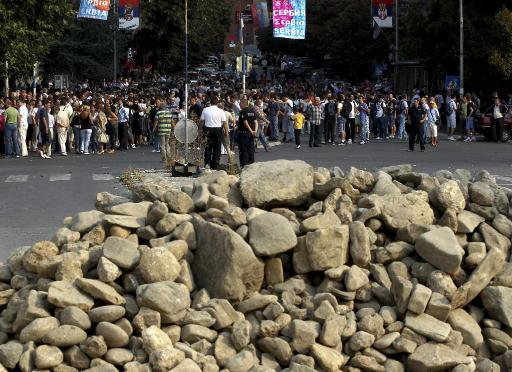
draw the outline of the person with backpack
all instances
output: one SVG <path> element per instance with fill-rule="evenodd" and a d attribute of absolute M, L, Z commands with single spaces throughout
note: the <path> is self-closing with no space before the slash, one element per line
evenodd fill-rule
<path fill-rule="evenodd" d="M 474 135 L 474 118 L 477 112 L 477 107 L 474 102 L 473 102 L 470 94 L 466 94 L 467 106 L 467 114 L 465 128 L 466 126 L 466 137 L 465 142 L 475 142 L 476 140 L 475 136 Z"/>
<path fill-rule="evenodd" d="M 405 140 L 407 137 L 406 130 L 405 132 L 405 127 L 406 119 L 408 115 L 408 107 L 407 98 L 408 98 L 407 94 L 404 94 L 404 96 L 398 98 L 399 102 L 396 107 L 398 121 L 398 125 L 397 138 L 401 140 Z"/>
<path fill-rule="evenodd" d="M 386 109 L 386 105 L 382 97 L 382 96 L 379 95 L 375 103 L 375 114 L 377 122 L 378 128 L 378 135 L 376 139 L 378 140 L 382 139 L 386 139 L 388 138 L 387 129 L 386 118 L 384 114 L 384 110 Z"/>
<path fill-rule="evenodd" d="M 337 107 L 336 102 L 333 96 L 329 96 L 327 102 L 324 107 L 324 131 L 325 143 L 327 144 L 331 143 L 331 145 L 335 145 L 335 137 L 336 119 L 336 115 Z"/>
<path fill-rule="evenodd" d="M 448 136 L 448 140 L 452 141 L 456 141 L 454 135 L 456 127 L 456 117 L 457 105 L 455 101 L 451 95 L 447 95 L 446 111 L 447 117 Z"/>

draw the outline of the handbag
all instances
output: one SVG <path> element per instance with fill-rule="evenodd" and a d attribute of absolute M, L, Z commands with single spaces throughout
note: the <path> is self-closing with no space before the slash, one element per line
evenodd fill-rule
<path fill-rule="evenodd" d="M 109 141 L 109 136 L 105 133 L 101 133 L 99 136 L 99 142 L 102 143 L 108 143 Z"/>

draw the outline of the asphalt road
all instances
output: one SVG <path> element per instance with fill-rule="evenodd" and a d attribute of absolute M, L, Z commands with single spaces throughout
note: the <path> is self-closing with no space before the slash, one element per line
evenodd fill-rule
<path fill-rule="evenodd" d="M 148 147 L 124 152 L 118 152 L 112 155 L 98 155 L 61 157 L 57 155 L 48 160 L 40 159 L 33 154 L 27 159 L 0 159 L 0 260 L 5 259 L 15 247 L 32 244 L 38 240 L 51 238 L 55 230 L 60 227 L 64 218 L 80 211 L 94 209 L 95 194 L 102 191 L 120 193 L 127 192 L 117 179 L 128 168 L 136 168 L 149 169 L 160 168 L 159 154 L 152 153 Z M 484 169 L 497 176 L 498 183 L 512 188 L 512 144 L 498 144 L 482 142 L 473 143 L 451 142 L 442 140 L 437 150 L 427 146 L 427 152 L 407 152 L 407 144 L 396 141 L 375 141 L 366 145 L 335 146 L 325 145 L 318 148 L 308 148 L 307 139 L 303 137 L 302 149 L 296 149 L 293 144 L 283 144 L 273 148 L 267 153 L 260 149 L 256 155 L 256 162 L 282 158 L 304 160 L 316 166 L 339 166 L 346 171 L 351 166 L 372 170 L 384 166 L 407 163 L 413 164 L 417 171 L 432 172 L 442 169 L 454 170 L 460 168 L 465 168 L 475 172 Z"/>

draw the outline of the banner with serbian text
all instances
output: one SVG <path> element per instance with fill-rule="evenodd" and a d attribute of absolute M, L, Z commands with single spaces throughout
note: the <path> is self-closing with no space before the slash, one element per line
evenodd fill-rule
<path fill-rule="evenodd" d="M 393 27 L 393 10 L 394 0 L 372 0 L 372 14 L 375 24 L 381 28 L 389 28 Z"/>
<path fill-rule="evenodd" d="M 264 2 L 256 2 L 258 3 L 252 5 L 253 17 L 254 21 L 255 20 L 254 24 L 255 30 L 257 30 L 261 28 L 265 28 L 269 26 L 269 16 L 268 9 L 266 1 Z"/>
<path fill-rule="evenodd" d="M 107 20 L 110 7 L 110 0 L 81 0 L 78 14 L 78 18 L 88 18 L 102 20 Z"/>
<path fill-rule="evenodd" d="M 140 0 L 119 0 L 119 5 L 118 9 L 119 17 L 119 29 L 128 30 L 137 30 L 140 26 Z"/>
<path fill-rule="evenodd" d="M 306 0 L 273 0 L 273 35 L 277 38 L 300 39 L 305 39 L 306 33 Z"/>

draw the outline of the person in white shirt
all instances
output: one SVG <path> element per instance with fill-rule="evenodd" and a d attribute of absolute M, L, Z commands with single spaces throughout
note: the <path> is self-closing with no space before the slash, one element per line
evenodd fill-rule
<path fill-rule="evenodd" d="M 350 95 L 348 102 L 348 105 L 350 105 L 348 118 L 348 126 L 346 126 L 347 131 L 349 132 L 348 134 L 349 138 L 347 142 L 349 144 L 355 143 L 356 131 L 356 122 L 355 124 L 356 109 L 357 105 L 354 98 L 354 95 Z"/>
<path fill-rule="evenodd" d="M 207 137 L 207 142 L 205 150 L 205 158 L 204 165 L 210 167 L 210 169 L 217 169 L 220 162 L 221 149 L 221 145 L 223 141 L 223 136 L 229 134 L 222 131 L 226 126 L 227 120 L 225 112 L 217 106 L 217 98 L 214 96 L 210 106 L 203 109 L 200 119 Z"/>
<path fill-rule="evenodd" d="M 20 117 L 19 128 L 19 134 L 22 153 L 23 158 L 28 156 L 27 143 L 26 138 L 27 140 L 28 120 L 29 113 L 24 100 L 19 100 L 19 107 L 18 109 Z"/>
<path fill-rule="evenodd" d="M 52 107 L 49 111 L 48 116 L 49 137 L 49 145 L 47 146 L 46 155 L 51 158 L 52 153 L 52 149 L 54 136 L 54 132 L 55 118 L 53 114 L 54 111 Z"/>
<path fill-rule="evenodd" d="M 385 119 L 384 112 L 386 105 L 383 98 L 380 94 L 375 103 L 375 117 L 377 121 L 378 135 L 376 138 L 377 140 L 386 139 L 387 139 L 387 124 Z"/>
<path fill-rule="evenodd" d="M 447 101 L 446 112 L 447 116 L 448 136 L 448 140 L 453 141 L 455 141 L 454 134 L 456 126 L 456 119 L 457 105 L 453 98 L 452 97 L 448 95 L 447 97 Z"/>

